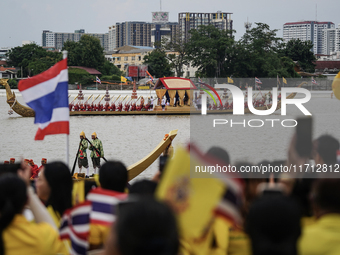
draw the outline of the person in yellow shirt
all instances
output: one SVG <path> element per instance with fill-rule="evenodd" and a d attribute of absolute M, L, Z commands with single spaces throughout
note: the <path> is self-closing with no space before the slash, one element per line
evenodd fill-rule
<path fill-rule="evenodd" d="M 69 168 L 65 164 L 61 162 L 53 162 L 45 165 L 40 172 L 38 177 L 36 180 L 36 188 L 38 197 L 44 202 L 49 212 L 54 220 L 57 227 L 59 227 L 60 221 L 61 218 L 66 209 L 72 208 L 72 191 L 73 183 Z"/>
<path fill-rule="evenodd" d="M 117 194 L 123 194 L 125 190 L 128 180 L 128 173 L 125 165 L 120 162 L 116 161 L 109 161 L 102 165 L 99 171 L 99 181 L 102 189 L 113 191 L 117 192 Z M 108 235 L 111 226 L 108 226 L 97 224 L 90 223 L 90 233 L 88 239 L 90 246 L 90 250 L 102 248 L 103 245 Z"/>
<path fill-rule="evenodd" d="M 19 170 L 18 174 L 25 179 L 26 183 L 16 175 L 10 173 L 0 176 L 0 254 L 12 255 L 19 254 L 69 254 L 68 250 L 64 244 L 59 238 L 59 233 L 54 223 L 43 204 L 40 202 L 38 197 L 34 194 L 33 189 L 29 186 L 30 168 L 23 170 Z M 22 215 L 24 207 L 27 202 L 34 215 L 36 223 L 30 222 Z"/>
<path fill-rule="evenodd" d="M 302 236 L 299 243 L 299 254 L 304 255 L 315 255 L 319 254 L 328 255 L 333 255 L 340 254 L 340 202 L 340 179 L 322 179 L 316 181 L 313 186 L 311 195 L 315 216 L 317 220 L 314 224 L 303 227 Z"/>

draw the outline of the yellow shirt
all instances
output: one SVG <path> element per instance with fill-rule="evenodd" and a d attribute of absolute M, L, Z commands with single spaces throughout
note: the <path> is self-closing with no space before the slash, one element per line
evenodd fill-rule
<path fill-rule="evenodd" d="M 47 208 L 47 210 L 52 218 L 57 228 L 61 227 L 60 226 L 60 222 L 61 218 L 59 213 L 54 211 L 53 207 L 50 204 Z"/>
<path fill-rule="evenodd" d="M 227 254 L 230 255 L 248 255 L 252 254 L 251 247 L 251 243 L 250 239 L 246 233 L 241 229 L 236 228 L 231 225 L 233 224 L 230 224 L 229 233 L 229 242 L 227 250 Z"/>
<path fill-rule="evenodd" d="M 326 214 L 319 219 L 313 224 L 303 228 L 302 235 L 299 242 L 299 254 L 302 255 L 336 255 L 340 254 L 340 214 Z"/>
<path fill-rule="evenodd" d="M 92 245 L 101 245 L 105 242 L 111 228 L 111 225 L 107 226 L 100 225 L 96 224 L 90 224 L 90 233 L 88 238 L 88 242 Z"/>
<path fill-rule="evenodd" d="M 59 238 L 59 233 L 48 224 L 46 223 L 34 223 L 28 222 L 26 218 L 22 215 L 16 215 L 13 220 L 11 224 L 4 230 L 3 235 L 3 239 L 5 247 L 5 255 L 16 255 L 21 254 L 30 255 L 69 254 L 66 248 L 63 243 Z"/>
<path fill-rule="evenodd" d="M 225 254 L 234 255 L 251 255 L 251 245 L 249 237 L 242 230 L 234 228 L 232 224 L 227 220 L 222 217 L 216 216 L 213 223 L 209 229 L 206 236 L 201 240 L 180 240 L 180 255 L 193 255 L 191 254 L 199 255 L 227 255 Z"/>

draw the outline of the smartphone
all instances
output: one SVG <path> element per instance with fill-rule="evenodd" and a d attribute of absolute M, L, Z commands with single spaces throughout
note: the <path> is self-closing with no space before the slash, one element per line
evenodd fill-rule
<path fill-rule="evenodd" d="M 312 118 L 310 117 L 306 117 L 304 118 L 299 118 L 297 119 L 296 134 L 296 143 L 295 147 L 298 154 L 302 157 L 309 157 L 311 156 L 312 148 Z"/>

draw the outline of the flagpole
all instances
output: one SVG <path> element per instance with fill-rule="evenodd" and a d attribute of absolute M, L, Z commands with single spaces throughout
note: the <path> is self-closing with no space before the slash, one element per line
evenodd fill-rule
<path fill-rule="evenodd" d="M 70 135 L 66 134 L 66 165 L 69 166 L 69 136 Z M 67 57 L 68 51 L 64 50 L 63 52 L 62 50 L 63 58 L 64 59 L 68 58 Z"/>

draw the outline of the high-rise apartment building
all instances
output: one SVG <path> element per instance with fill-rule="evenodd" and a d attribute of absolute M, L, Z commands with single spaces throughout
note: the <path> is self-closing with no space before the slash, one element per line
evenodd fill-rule
<path fill-rule="evenodd" d="M 340 52 L 340 25 L 339 23 L 337 29 L 336 27 L 335 40 L 335 50 L 336 52 Z"/>
<path fill-rule="evenodd" d="M 44 30 L 42 34 L 42 46 L 45 47 L 53 47 L 56 49 L 60 50 L 62 49 L 65 42 L 69 40 L 70 41 L 78 42 L 80 40 L 81 36 L 85 34 L 85 30 L 83 29 L 75 30 L 75 32 L 73 33 L 65 33 L 53 32 L 48 30 Z M 109 37 L 108 33 L 103 34 L 95 33 L 88 33 L 86 34 L 95 37 L 99 39 L 102 47 L 107 51 L 108 49 Z"/>
<path fill-rule="evenodd" d="M 334 29 L 335 27 L 334 23 L 330 22 L 305 21 L 304 21 L 302 22 L 295 22 L 285 23 L 283 26 L 283 39 L 285 43 L 292 39 L 300 39 L 301 41 L 305 41 L 310 40 L 313 44 L 313 50 L 314 54 L 327 54 L 327 52 L 331 47 L 325 45 L 329 42 L 327 40 L 332 32 L 327 32 L 328 29 Z"/>
<path fill-rule="evenodd" d="M 151 42 L 151 33 L 152 23 L 142 22 L 124 22 L 122 23 L 116 23 L 116 48 L 118 48 L 126 45 L 135 46 L 146 46 L 151 47 L 153 46 Z"/>
<path fill-rule="evenodd" d="M 170 41 L 171 40 L 175 37 L 178 32 L 178 29 L 179 27 L 177 22 L 174 23 L 170 22 L 166 22 L 168 23 L 157 23 L 152 25 L 151 34 L 151 42 L 153 46 L 155 42 L 159 42 L 163 39 L 161 38 L 166 38 Z"/>
<path fill-rule="evenodd" d="M 199 26 L 203 25 L 207 25 L 211 24 L 218 28 L 222 30 L 230 30 L 230 32 L 233 28 L 233 22 L 231 18 L 231 13 L 227 13 L 219 11 L 215 13 L 193 13 L 189 12 L 185 13 L 179 13 L 178 15 L 179 29 L 182 34 L 184 41 L 187 41 L 189 38 L 189 31 L 192 29 L 198 29 Z"/>
<path fill-rule="evenodd" d="M 336 53 L 340 53 L 340 24 L 337 26 L 339 27 L 327 29 L 324 31 L 324 35 L 323 40 L 324 40 L 323 45 L 324 48 L 323 51 L 325 55 L 331 55 Z"/>
<path fill-rule="evenodd" d="M 113 25 L 109 27 L 108 36 L 108 51 L 113 51 L 116 47 L 116 27 Z"/>

